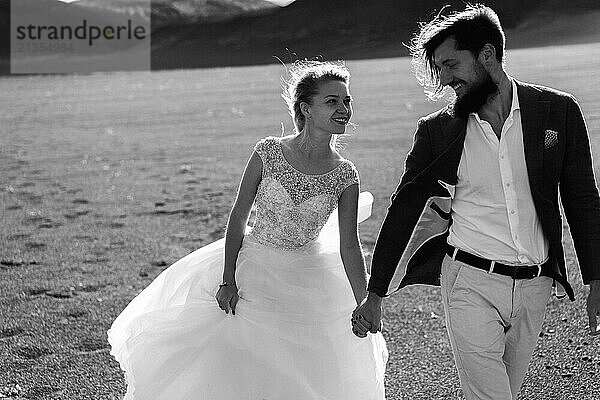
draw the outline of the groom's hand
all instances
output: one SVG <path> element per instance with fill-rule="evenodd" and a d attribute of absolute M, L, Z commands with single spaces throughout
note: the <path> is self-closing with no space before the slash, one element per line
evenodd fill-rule
<path fill-rule="evenodd" d="M 354 334 L 359 337 L 362 338 L 366 337 L 368 332 L 375 333 L 381 330 L 381 323 L 382 307 L 381 309 L 382 298 L 374 293 L 370 292 L 366 299 L 355 309 L 352 315 L 352 329 Z"/>

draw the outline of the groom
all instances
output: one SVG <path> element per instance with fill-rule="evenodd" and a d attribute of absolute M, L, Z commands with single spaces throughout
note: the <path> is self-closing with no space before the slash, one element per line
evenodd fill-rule
<path fill-rule="evenodd" d="M 590 286 L 587 307 L 591 334 L 598 334 L 597 317 L 600 313 L 600 201 L 593 171 L 588 134 L 579 105 L 573 96 L 556 90 L 521 82 L 507 75 L 504 69 L 504 34 L 496 14 L 488 7 L 477 5 L 446 17 L 438 17 L 423 27 L 413 43 L 413 60 L 417 78 L 432 98 L 439 98 L 446 87 L 451 87 L 457 96 L 454 103 L 420 120 L 399 186 L 393 195 L 374 250 L 368 298 L 352 313 L 353 332 L 360 337 L 380 329 L 382 299 L 405 286 L 413 284 L 440 285 L 449 337 L 464 394 L 467 399 L 514 399 L 519 391 L 543 322 L 545 307 L 554 285 L 557 293 L 575 298 L 565 268 L 559 195 L 571 232 L 584 284 Z"/>

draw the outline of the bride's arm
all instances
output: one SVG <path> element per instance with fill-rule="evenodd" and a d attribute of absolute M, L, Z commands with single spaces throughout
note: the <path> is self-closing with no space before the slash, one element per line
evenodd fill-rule
<path fill-rule="evenodd" d="M 262 174 L 262 160 L 258 154 L 254 152 L 247 163 L 242 178 L 235 201 L 229 216 L 226 230 L 223 281 L 228 286 L 222 286 L 217 294 L 217 300 L 222 309 L 227 313 L 231 307 L 232 312 L 235 313 L 235 305 L 237 302 L 237 285 L 235 279 L 236 262 L 243 238 L 246 226 L 261 178 Z"/>
<path fill-rule="evenodd" d="M 364 258 L 358 235 L 357 214 L 358 210 L 359 184 L 352 184 L 346 188 L 340 197 L 338 204 L 338 215 L 340 238 L 340 253 L 344 267 L 355 297 L 356 303 L 360 304 L 366 295 L 367 278 Z"/>

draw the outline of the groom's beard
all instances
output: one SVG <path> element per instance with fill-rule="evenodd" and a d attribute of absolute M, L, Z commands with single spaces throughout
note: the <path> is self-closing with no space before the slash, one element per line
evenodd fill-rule
<path fill-rule="evenodd" d="M 483 80 L 480 82 L 467 93 L 460 98 L 457 98 L 454 102 L 452 106 L 455 115 L 464 119 L 467 119 L 470 113 L 475 113 L 487 102 L 488 96 L 497 92 L 498 88 L 497 84 L 493 82 L 490 75 L 484 70 Z"/>

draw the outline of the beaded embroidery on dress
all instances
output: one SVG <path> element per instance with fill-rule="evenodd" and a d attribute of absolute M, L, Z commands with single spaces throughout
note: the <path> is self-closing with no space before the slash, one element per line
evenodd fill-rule
<path fill-rule="evenodd" d="M 112 354 L 125 372 L 127 388 L 124 400 L 384 400 L 384 373 L 388 355 L 382 333 L 370 334 L 364 339 L 357 338 L 351 331 L 350 318 L 356 304 L 339 252 L 339 234 L 336 223 L 338 198 L 346 187 L 358 181 L 358 174 L 350 161 L 344 161 L 333 170 L 324 175 L 304 175 L 285 161 L 277 138 L 265 138 L 256 145 L 255 150 L 263 161 L 263 176 L 255 198 L 256 221 L 251 232 L 245 235 L 236 261 L 236 280 L 240 298 L 234 316 L 219 310 L 215 297 L 223 272 L 224 238 L 196 250 L 167 268 L 136 296 L 114 321 L 108 334 Z M 372 197 L 361 194 L 359 201 L 359 222 L 369 216 Z"/>
<path fill-rule="evenodd" d="M 288 163 L 283 154 L 280 138 L 270 137 L 260 141 L 254 148 L 263 161 L 262 180 L 258 188 L 255 201 L 256 211 L 256 219 L 252 235 L 261 243 L 285 249 L 293 249 L 298 248 L 315 239 L 337 205 L 341 193 L 349 186 L 359 182 L 358 174 L 353 164 L 348 160 L 344 160 L 334 169 L 324 174 L 310 175 L 299 172 Z"/>

